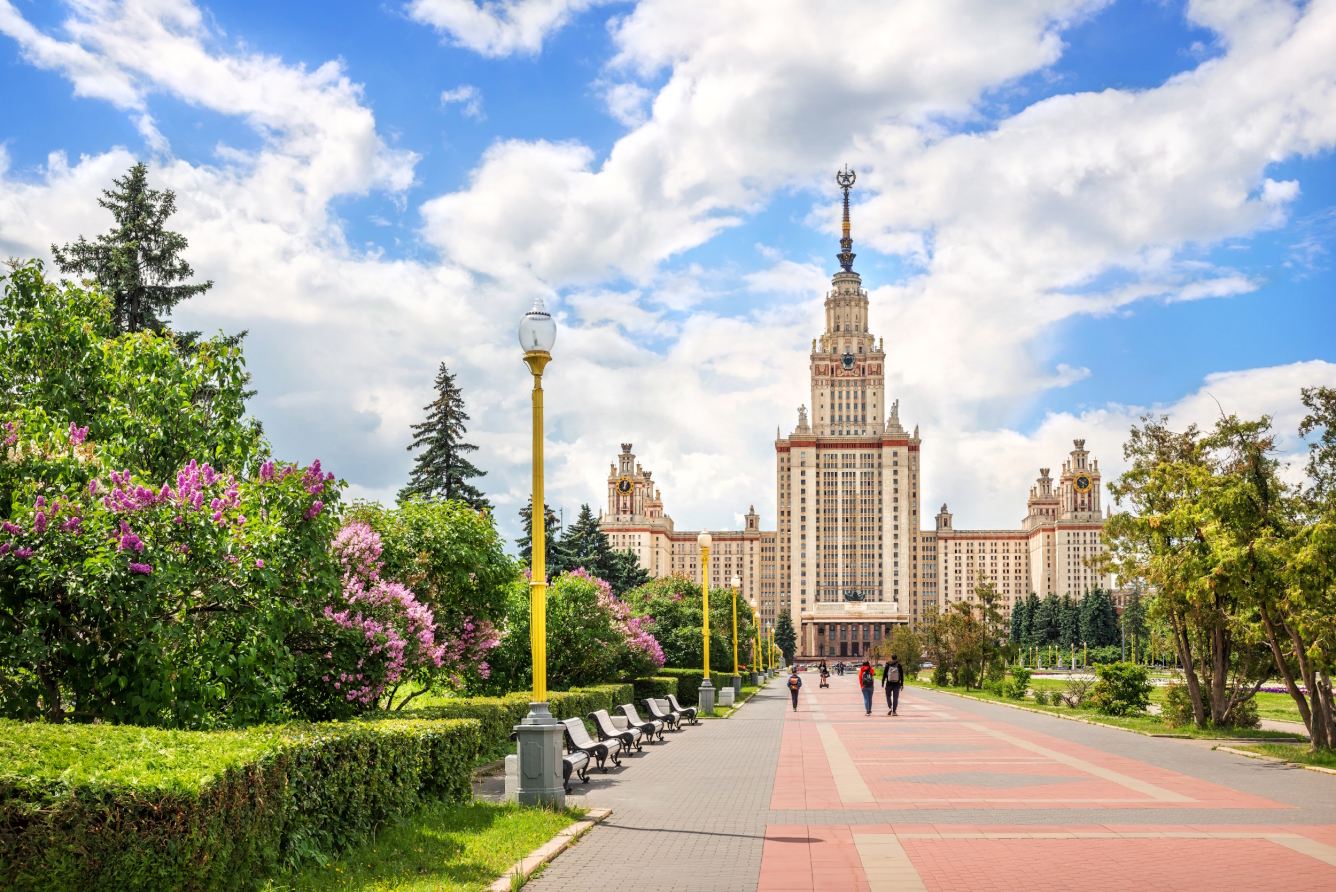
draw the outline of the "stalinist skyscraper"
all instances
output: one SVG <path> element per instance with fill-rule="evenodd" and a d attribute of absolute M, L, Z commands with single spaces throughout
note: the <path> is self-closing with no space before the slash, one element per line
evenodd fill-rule
<path fill-rule="evenodd" d="M 893 624 L 910 622 L 918 588 L 920 445 L 917 428 L 911 436 L 900 424 L 897 402 L 887 402 L 884 343 L 871 332 L 868 296 L 854 267 L 848 197 L 856 175 L 847 169 L 836 176 L 845 194 L 840 267 L 825 298 L 825 328 L 814 340 L 809 360 L 811 409 L 799 407 L 797 427 L 786 437 L 776 438 L 778 508 L 777 529 L 779 596 L 799 633 L 798 654 L 807 657 L 862 655 L 883 639 Z"/>

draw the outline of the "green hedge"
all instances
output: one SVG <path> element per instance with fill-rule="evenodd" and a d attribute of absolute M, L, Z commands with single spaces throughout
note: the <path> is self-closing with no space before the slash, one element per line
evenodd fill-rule
<path fill-rule="evenodd" d="M 671 694 L 676 696 L 678 691 L 678 678 L 669 676 L 645 678 L 634 680 L 634 703 L 638 705 L 646 698 L 666 698 Z"/>
<path fill-rule="evenodd" d="M 677 679 L 677 686 L 676 697 L 682 706 L 693 706 L 697 704 L 699 697 L 699 689 L 704 678 L 704 670 L 692 669 L 663 668 L 659 671 L 662 676 L 673 677 Z M 717 691 L 731 683 L 731 673 L 711 672 L 711 682 Z"/>
<path fill-rule="evenodd" d="M 494 756 L 505 750 L 514 751 L 509 739 L 514 727 L 528 714 L 531 693 L 511 693 L 503 697 L 465 697 L 389 715 L 400 715 L 422 719 L 471 718 L 481 723 L 482 744 L 480 752 L 484 758 Z M 633 684 L 614 684 L 575 689 L 564 692 L 549 692 L 549 709 L 558 720 L 574 717 L 584 719 L 591 712 L 602 708 L 612 712 L 621 704 L 633 702 L 634 693 Z"/>
<path fill-rule="evenodd" d="M 199 889 L 236 890 L 255 888 L 278 867 L 339 850 L 363 838 L 375 827 L 412 811 L 426 798 L 465 799 L 470 793 L 470 771 L 482 737 L 478 722 L 401 720 L 380 722 L 267 727 L 225 732 L 184 732 L 126 726 L 54 725 L 0 721 L 0 888 L 40 890 L 103 889 L 150 890 Z"/>

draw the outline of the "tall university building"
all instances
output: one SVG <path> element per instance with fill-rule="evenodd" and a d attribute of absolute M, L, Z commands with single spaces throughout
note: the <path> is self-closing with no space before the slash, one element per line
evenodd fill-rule
<path fill-rule="evenodd" d="M 1030 593 L 1081 596 L 1094 587 L 1109 588 L 1110 579 L 1086 567 L 1083 561 L 1103 549 L 1099 467 L 1078 439 L 1056 482 L 1043 467 L 1019 530 L 957 530 L 945 504 L 932 519 L 924 518 L 920 485 L 923 453 L 918 427 L 908 434 L 885 390 L 887 355 L 870 328 L 868 297 L 854 268 L 848 204 L 853 173 L 838 174 L 845 195 L 839 269 L 825 298 L 824 331 L 813 341 L 809 361 L 811 412 L 800 406 L 796 426 L 786 437 L 775 433 L 777 522 L 773 531 L 762 530 L 753 508 L 740 531 L 712 532 L 710 589 L 726 587 L 736 573 L 744 597 L 757 600 L 763 622 L 773 624 L 781 611 L 789 613 L 798 636 L 797 659 L 859 657 L 900 624 L 913 624 L 960 601 L 974 601 L 976 584 L 986 580 L 996 586 L 1004 613 Z M 644 568 L 657 579 L 681 572 L 700 582 L 697 531 L 676 531 L 650 474 L 636 462 L 629 443 L 608 476 L 608 508 L 600 520 L 614 547 L 636 551 Z"/>

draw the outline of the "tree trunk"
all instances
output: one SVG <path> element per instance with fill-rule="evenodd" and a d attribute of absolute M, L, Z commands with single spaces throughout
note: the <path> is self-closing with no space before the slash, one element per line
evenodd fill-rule
<path fill-rule="evenodd" d="M 1288 691 L 1297 706 L 1302 719 L 1310 734 L 1310 738 L 1315 739 L 1313 716 L 1303 692 L 1299 690 L 1282 652 L 1274 624 L 1265 605 L 1261 605 L 1259 610 L 1276 665 L 1284 680 Z M 1288 634 L 1288 629 L 1282 621 L 1282 626 Z"/>
<path fill-rule="evenodd" d="M 1212 653 L 1211 704 L 1212 720 L 1217 726 L 1223 723 L 1227 709 L 1227 692 L 1229 653 L 1226 630 L 1217 622 L 1211 630 Z"/>
<path fill-rule="evenodd" d="M 1326 749 L 1331 747 L 1330 726 L 1330 713 L 1324 700 L 1318 681 L 1316 670 L 1308 656 L 1298 632 L 1293 628 L 1288 629 L 1301 675 L 1307 688 L 1312 710 L 1312 721 L 1308 723 L 1312 745 L 1316 749 Z"/>
<path fill-rule="evenodd" d="M 1181 625 L 1177 613 L 1170 611 L 1171 626 L 1179 659 L 1184 671 L 1196 723 L 1198 727 L 1205 727 L 1206 719 L 1202 702 L 1200 683 L 1195 668 L 1189 640 L 1187 636 L 1185 622 Z"/>

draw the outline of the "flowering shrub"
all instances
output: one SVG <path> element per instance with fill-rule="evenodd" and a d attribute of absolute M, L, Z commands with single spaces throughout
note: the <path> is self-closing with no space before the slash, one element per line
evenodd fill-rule
<path fill-rule="evenodd" d="M 220 473 L 209 464 L 190 461 L 167 482 L 149 481 L 130 471 L 109 471 L 85 428 L 50 422 L 39 412 L 3 422 L 9 442 L 0 471 L 12 494 L 10 518 L 0 526 L 0 665 L 5 668 L 0 704 L 6 714 L 192 727 L 257 720 L 285 715 L 284 699 L 296 675 L 285 641 L 289 631 L 308 623 L 304 605 L 315 604 L 338 578 L 326 549 L 336 522 L 323 504 L 337 504 L 340 487 L 315 463 L 306 469 L 267 462 L 253 480 Z"/>
<path fill-rule="evenodd" d="M 652 632 L 653 618 L 634 616 L 627 605 L 612 594 L 609 584 L 581 569 L 559 575 L 546 588 L 547 674 L 549 688 L 555 691 L 646 676 L 663 665 L 663 654 Z M 511 587 L 505 627 L 493 660 L 493 675 L 483 689 L 500 693 L 525 688 L 532 684 L 530 629 L 529 578 L 527 573 Z"/>
<path fill-rule="evenodd" d="M 298 686 L 293 694 L 304 704 L 302 711 L 320 717 L 341 717 L 373 707 L 394 705 L 395 693 L 406 683 L 414 680 L 416 691 L 398 702 L 400 708 L 417 694 L 427 690 L 440 676 L 455 687 L 462 687 L 464 675 L 488 676 L 489 668 L 483 657 L 497 643 L 489 625 L 466 616 L 454 635 L 439 629 L 431 609 L 417 600 L 413 592 L 401 583 L 382 578 L 382 545 L 380 535 L 360 521 L 344 525 L 335 537 L 331 550 L 341 570 L 341 585 L 321 611 L 320 620 L 302 643 L 303 671 L 320 677 Z"/>

